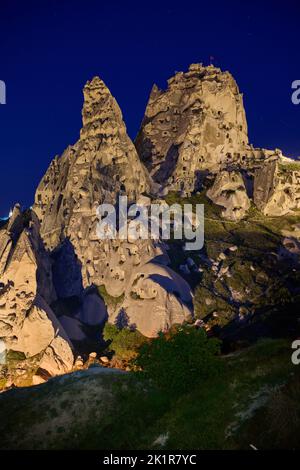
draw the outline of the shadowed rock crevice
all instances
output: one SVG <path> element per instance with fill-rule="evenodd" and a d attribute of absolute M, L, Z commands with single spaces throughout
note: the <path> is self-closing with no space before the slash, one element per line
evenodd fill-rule
<path fill-rule="evenodd" d="M 83 287 L 81 269 L 81 264 L 77 257 L 73 246 L 69 239 L 65 239 L 63 243 L 54 250 L 51 254 L 51 258 L 53 259 L 52 272 L 54 286 L 58 297 L 61 298 L 76 296 L 80 296 L 83 292 L 84 288 Z"/>

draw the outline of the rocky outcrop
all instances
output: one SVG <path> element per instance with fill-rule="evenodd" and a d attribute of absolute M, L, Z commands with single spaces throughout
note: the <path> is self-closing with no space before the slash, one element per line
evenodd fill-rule
<path fill-rule="evenodd" d="M 124 282 L 116 282 L 129 273 L 138 256 L 151 259 L 155 254 L 151 244 L 144 243 L 136 247 L 135 260 L 125 247 L 109 241 L 101 242 L 96 232 L 98 217 L 96 211 L 100 203 L 116 203 L 118 195 L 126 195 L 129 203 L 137 200 L 142 193 L 150 190 L 150 179 L 139 159 L 134 146 L 127 134 L 120 109 L 103 81 L 96 77 L 84 87 L 83 125 L 78 142 L 66 150 L 60 158 L 56 157 L 52 162 L 36 191 L 34 209 L 41 222 L 41 235 L 47 247 L 51 249 L 57 248 L 64 240 L 68 239 L 80 263 L 83 286 L 86 287 L 92 284 L 99 285 L 107 281 L 108 289 L 111 282 L 119 285 L 119 292 L 122 293 Z M 117 273 L 113 267 L 122 264 Z M 118 289 L 111 287 L 112 293 Z M 109 278 L 105 275 L 109 271 Z"/>
<path fill-rule="evenodd" d="M 125 321 L 126 325 L 136 328 L 144 335 L 148 337 L 155 337 L 159 331 L 167 331 L 173 324 L 180 324 L 192 317 L 193 307 L 192 303 L 193 299 L 190 287 L 180 276 L 167 266 L 161 266 L 154 263 L 148 263 L 136 269 L 128 280 L 125 294 L 122 303 L 115 308 L 112 308 L 110 314 L 110 321 L 117 323 Z"/>
<path fill-rule="evenodd" d="M 207 192 L 207 196 L 216 204 L 222 207 L 222 216 L 227 219 L 237 221 L 243 218 L 250 206 L 250 201 L 246 189 L 242 175 L 237 172 L 222 171 L 216 177 L 212 187 Z"/>
<path fill-rule="evenodd" d="M 143 166 L 140 162 L 135 149 L 127 134 L 119 107 L 102 80 L 96 77 L 84 86 L 83 127 L 80 132 L 80 138 L 75 145 L 68 147 L 61 157 L 55 157 L 39 185 L 36 192 L 34 209 L 41 221 L 41 234 L 49 248 L 55 248 L 63 238 L 78 232 L 88 224 L 88 233 L 78 234 L 78 239 L 85 238 L 92 240 L 93 228 L 90 223 L 95 222 L 96 216 L 95 208 L 101 203 L 105 202 L 115 204 L 118 194 L 127 194 L 129 201 L 135 201 L 140 194 L 150 189 L 150 181 Z"/>
<path fill-rule="evenodd" d="M 264 215 L 271 216 L 280 216 L 290 213 L 296 209 L 300 209 L 300 164 L 290 159 L 282 158 L 281 160 L 265 164 L 260 168 L 256 170 L 254 180 L 254 202 L 258 208 L 262 211 Z"/>
<path fill-rule="evenodd" d="M 140 313 L 140 322 L 137 317 L 135 299 L 126 294 L 130 285 L 129 281 L 133 273 L 155 260 L 158 272 L 160 263 L 164 264 L 169 262 L 163 243 L 158 240 L 146 239 L 136 239 L 130 235 L 130 228 L 134 220 L 134 215 L 127 221 L 128 237 L 112 239 L 101 239 L 97 230 L 99 219 L 97 209 L 100 203 L 111 203 L 118 209 L 118 195 L 126 196 L 129 204 L 134 203 L 145 208 L 151 204 L 151 199 L 146 196 L 151 191 L 152 185 L 151 178 L 140 160 L 133 144 L 127 135 L 121 112 L 116 102 L 102 80 L 96 77 L 84 86 L 83 124 L 78 142 L 66 150 L 60 158 L 56 157 L 52 162 L 36 191 L 34 209 L 41 223 L 41 235 L 47 248 L 52 251 L 55 262 L 54 267 L 56 290 L 60 297 L 67 297 L 71 295 L 82 295 L 82 289 L 93 285 L 104 288 L 108 295 L 113 298 L 123 297 L 127 299 L 124 305 L 131 322 L 136 324 L 138 328 L 143 322 L 142 310 L 147 309 L 146 317 L 151 318 L 153 309 L 157 308 L 160 299 L 163 303 L 159 320 L 149 320 L 149 327 L 141 327 L 145 333 L 153 334 L 159 328 L 176 321 L 182 322 L 187 313 L 181 302 L 172 297 L 164 287 L 159 288 L 165 293 L 150 301 L 144 301 Z M 67 265 L 70 278 L 66 279 L 65 271 Z M 68 326 L 71 320 L 67 319 Z"/>
<path fill-rule="evenodd" d="M 209 193 L 214 202 L 228 208 L 222 212 L 223 217 L 233 220 L 238 220 L 244 216 L 249 206 L 249 198 L 253 198 L 256 205 L 266 215 L 280 215 L 298 206 L 298 189 L 299 177 L 296 171 L 290 172 L 285 164 L 285 170 L 275 171 L 286 159 L 279 149 L 271 150 L 255 148 L 248 142 L 246 117 L 242 98 L 237 85 L 231 74 L 213 66 L 204 67 L 200 64 L 192 64 L 187 72 L 179 72 L 169 79 L 167 90 L 161 90 L 155 85 L 152 89 L 140 130 L 136 140 L 136 147 L 141 158 L 147 167 L 153 179 L 160 187 L 160 191 L 163 196 L 171 190 L 186 195 L 204 188 L 207 176 L 215 178 L 215 183 Z M 228 172 L 239 172 L 246 184 L 247 196 L 244 190 L 234 191 L 228 199 L 223 195 L 228 195 Z M 255 179 L 255 189 L 253 195 L 253 183 Z"/>
<path fill-rule="evenodd" d="M 6 227 L 0 230 L 0 338 L 5 347 L 7 358 L 5 364 L 8 382 L 19 384 L 24 382 L 29 384 L 32 377 L 28 377 L 28 371 L 32 372 L 40 369 L 49 376 L 67 372 L 73 367 L 73 354 L 68 337 L 51 309 L 49 305 L 55 298 L 55 293 L 52 283 L 51 263 L 39 235 L 39 224 L 35 214 L 29 211 L 23 215 L 17 205 Z"/>
<path fill-rule="evenodd" d="M 254 158 L 259 160 L 264 157 L 263 152 L 248 145 L 247 126 L 242 97 L 234 80 L 229 72 L 223 72 L 218 68 L 211 66 L 205 67 L 200 64 L 192 64 L 187 73 L 179 72 L 168 80 L 168 86 L 167 90 L 161 90 L 154 86 L 151 93 L 139 134 L 136 140 L 136 147 L 141 158 L 149 170 L 155 181 L 169 189 L 190 193 L 201 186 L 201 180 L 207 171 L 217 172 L 221 166 L 226 166 L 233 163 L 247 165 L 247 161 L 252 162 Z"/>
<path fill-rule="evenodd" d="M 41 383 L 48 377 L 71 371 L 73 364 L 73 350 L 84 355 L 102 349 L 101 331 L 107 319 L 121 327 L 137 328 L 144 336 L 152 337 L 176 324 L 189 320 L 194 312 L 211 328 L 231 322 L 233 327 L 251 318 L 263 305 L 267 310 L 298 293 L 290 267 L 299 263 L 299 227 L 286 220 L 286 227 L 279 233 L 276 227 L 255 219 L 256 211 L 249 211 L 252 201 L 265 216 L 282 216 L 300 209 L 300 164 L 283 157 L 280 150 L 255 149 L 248 142 L 246 118 L 241 95 L 232 76 L 215 67 L 192 64 L 186 73 L 180 72 L 169 80 L 167 91 L 153 87 L 135 147 L 128 136 L 119 106 L 101 79 L 96 77 L 84 86 L 83 124 L 78 141 L 53 160 L 37 189 L 33 209 L 23 212 L 16 205 L 9 220 L 0 229 L 0 386 L 4 377 L 8 385 L 25 385 Z M 194 202 L 207 202 L 208 222 L 204 248 L 191 254 L 184 253 L 183 240 L 166 245 L 159 237 L 148 236 L 136 239 L 134 233 L 140 230 L 139 213 L 149 209 L 152 202 L 166 206 L 168 201 L 182 204 L 182 197 L 192 194 Z M 118 228 L 114 240 L 99 237 L 99 204 L 106 203 L 120 210 L 118 196 L 126 197 L 133 214 Z M 224 224 L 219 216 L 237 222 L 247 216 L 245 222 Z M 271 279 L 276 269 L 282 269 L 281 278 Z M 191 224 L 195 228 L 198 216 L 190 214 Z M 169 267 L 170 261 L 186 280 Z M 125 238 L 120 237 L 121 229 L 128 232 Z M 80 356 L 76 364 L 84 364 Z M 167 196 L 170 191 L 180 193 Z"/>

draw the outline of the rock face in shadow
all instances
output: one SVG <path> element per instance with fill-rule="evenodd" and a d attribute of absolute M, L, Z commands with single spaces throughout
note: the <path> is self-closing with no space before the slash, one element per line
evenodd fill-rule
<path fill-rule="evenodd" d="M 39 235 L 39 223 L 33 211 L 22 214 L 18 206 L 16 206 L 6 228 L 0 231 L 0 332 L 1 341 L 5 345 L 6 355 L 5 365 L 8 383 L 21 384 L 30 384 L 32 377 L 39 369 L 49 376 L 68 372 L 73 367 L 73 355 L 70 342 L 64 330 L 49 305 L 56 297 L 52 282 L 51 261 L 45 250 Z"/>
<path fill-rule="evenodd" d="M 53 282 L 58 298 L 69 298 L 75 296 L 80 297 L 84 292 L 81 270 L 81 265 L 77 257 L 73 246 L 67 238 L 51 253 L 52 263 Z"/>

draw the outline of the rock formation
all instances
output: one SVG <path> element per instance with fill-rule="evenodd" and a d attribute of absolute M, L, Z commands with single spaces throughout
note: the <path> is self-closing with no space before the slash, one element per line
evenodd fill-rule
<path fill-rule="evenodd" d="M 69 340 L 64 330 L 49 305 L 55 298 L 55 292 L 52 284 L 51 263 L 39 235 L 39 223 L 34 213 L 29 211 L 25 214 L 21 213 L 19 207 L 15 206 L 13 213 L 7 224 L 0 232 L 0 339 L 5 346 L 7 358 L 6 365 L 8 382 L 18 384 L 29 384 L 34 374 L 41 374 L 51 376 L 67 372 L 73 367 L 73 354 Z"/>
<path fill-rule="evenodd" d="M 241 173 L 235 172 L 234 171 L 230 172 L 224 170 L 218 174 L 211 188 L 207 192 L 207 196 L 216 204 L 223 207 L 222 216 L 229 220 L 240 220 L 246 213 L 250 206 L 250 201 L 247 194 L 246 189 Z"/>
<path fill-rule="evenodd" d="M 7 359 L 4 372 L 9 383 L 22 384 L 37 383 L 47 377 L 70 371 L 73 365 L 73 351 L 79 352 L 86 339 L 100 345 L 102 324 L 107 320 L 118 325 L 136 328 L 145 336 L 152 337 L 176 324 L 188 320 L 196 312 L 198 316 L 214 325 L 221 316 L 220 324 L 240 322 L 253 315 L 261 305 L 270 305 L 282 297 L 288 302 L 295 284 L 289 263 L 298 264 L 300 249 L 297 220 L 284 220 L 282 231 L 249 216 L 249 210 L 254 204 L 262 216 L 284 216 L 300 209 L 300 164 L 284 157 L 280 150 L 255 149 L 248 141 L 246 118 L 241 95 L 231 74 L 215 67 L 192 64 L 187 73 L 179 72 L 169 80 L 167 91 L 153 87 L 135 147 L 128 136 L 119 106 L 102 80 L 96 77 L 84 86 L 83 124 L 78 141 L 67 148 L 61 157 L 55 157 L 37 189 L 33 209 L 23 212 L 16 206 L 9 220 L 0 230 L 0 360 L 4 343 Z M 126 196 L 131 210 L 136 202 L 135 213 L 116 231 L 138 225 L 138 212 L 149 209 L 152 202 L 166 205 L 169 197 L 177 202 L 193 193 L 198 202 L 206 201 L 209 220 L 204 249 L 189 255 L 182 250 L 183 241 L 165 243 L 157 237 L 134 238 L 129 230 L 128 238 L 100 239 L 98 229 L 99 219 L 98 206 L 104 202 L 119 210 L 119 196 Z M 273 270 L 281 270 L 281 278 L 272 279 Z M 194 298 L 189 284 L 196 288 Z M 195 214 L 191 216 L 193 226 L 197 218 Z M 94 336 L 88 338 L 89 327 Z M 228 225 L 220 217 L 231 221 Z"/>
<path fill-rule="evenodd" d="M 269 163 L 265 163 L 262 167 L 256 170 L 254 180 L 254 202 L 258 208 L 262 211 L 264 215 L 271 216 L 279 216 L 287 214 L 296 209 L 300 209 L 300 163 L 293 162 L 285 157 L 280 160 Z"/>
<path fill-rule="evenodd" d="M 135 202 L 142 193 L 150 190 L 150 179 L 139 159 L 134 146 L 127 135 L 121 112 L 116 102 L 103 82 L 96 76 L 92 81 L 88 82 L 84 88 L 83 125 L 78 142 L 66 150 L 60 158 L 56 157 L 52 162 L 36 191 L 34 209 L 41 222 L 41 235 L 48 249 L 57 248 L 64 239 L 69 239 L 82 268 L 83 286 L 106 284 L 112 295 L 120 295 L 124 289 L 124 278 L 132 268 L 134 261 L 127 249 L 109 241 L 100 243 L 96 231 L 98 220 L 96 210 L 100 203 L 116 203 L 118 195 L 127 195 L 129 202 Z M 152 247 L 146 242 L 136 249 L 136 257 L 151 259 L 155 255 Z M 120 260 L 122 265 L 117 271 L 113 268 Z"/>
<path fill-rule="evenodd" d="M 47 248 L 55 252 L 57 270 L 61 272 L 58 289 L 63 297 L 81 293 L 81 281 L 84 289 L 92 285 L 104 288 L 109 296 L 116 298 L 123 296 L 125 304 L 118 305 L 119 311 L 128 310 L 128 315 L 136 311 L 134 298 L 124 295 L 130 288 L 130 280 L 133 274 L 142 269 L 151 261 L 158 263 L 169 263 L 163 243 L 149 239 L 101 240 L 97 233 L 98 216 L 97 207 L 102 203 L 112 203 L 118 208 L 118 195 L 127 196 L 129 204 L 135 202 L 141 207 L 145 207 L 151 203 L 151 199 L 142 194 L 150 193 L 152 185 L 150 176 L 138 157 L 135 147 L 127 135 L 121 112 L 116 102 L 102 80 L 96 77 L 84 87 L 83 125 L 78 142 L 66 150 L 60 158 L 56 156 L 36 190 L 34 209 L 41 223 L 41 235 Z M 153 316 L 148 328 L 140 326 L 144 323 L 142 311 L 139 318 L 134 313 L 132 323 L 136 323 L 137 328 L 149 333 L 158 332 L 161 326 L 169 325 L 176 321 L 182 322 L 186 317 L 188 308 L 182 306 L 179 289 L 176 300 L 166 289 L 165 295 L 171 297 L 166 300 L 159 316 Z M 66 263 L 74 281 L 67 285 L 64 279 L 64 271 Z M 151 303 L 147 302 L 147 311 L 151 311 L 158 302 L 155 298 Z M 66 245 L 70 254 L 66 257 Z M 163 283 L 159 290 L 164 291 Z M 76 285 L 77 292 L 73 292 Z M 158 264 L 157 270 L 161 269 Z"/>
<path fill-rule="evenodd" d="M 138 157 L 135 148 L 127 135 L 121 112 L 116 102 L 103 82 L 96 76 L 92 81 L 88 82 L 84 88 L 84 104 L 82 112 L 83 126 L 80 133 L 80 138 L 75 145 L 68 147 L 61 157 L 56 157 L 52 162 L 38 187 L 36 192 L 34 209 L 41 221 L 41 233 L 48 247 L 52 249 L 57 246 L 64 237 L 76 232 L 88 222 L 96 216 L 95 207 L 104 201 L 108 203 L 115 203 L 119 193 L 125 193 L 130 201 L 136 201 L 140 193 L 150 191 L 150 181 L 145 170 Z M 88 225 L 88 232 L 93 232 L 93 226 Z M 82 237 L 78 233 L 78 238 L 85 238 L 86 233 L 82 233 Z"/>
<path fill-rule="evenodd" d="M 214 66 L 203 67 L 202 64 L 192 64 L 186 73 L 180 72 L 168 80 L 168 88 L 164 91 L 159 89 L 154 85 L 148 103 L 140 131 L 136 140 L 136 146 L 139 154 L 149 170 L 155 181 L 173 190 L 183 191 L 189 193 L 198 188 L 201 183 L 202 173 L 208 170 L 217 171 L 221 165 L 230 162 L 251 158 L 251 155 L 244 155 L 244 150 L 248 149 L 247 124 L 241 95 L 233 78 L 228 72 L 222 72 Z"/>
<path fill-rule="evenodd" d="M 154 180 L 160 187 L 161 194 L 165 194 L 169 191 L 178 191 L 185 196 L 202 188 L 208 174 L 214 177 L 221 171 L 225 172 L 216 178 L 213 188 L 208 193 L 214 202 L 226 208 L 223 212 L 223 217 L 237 220 L 244 216 L 250 206 L 249 198 L 253 199 L 258 208 L 268 215 L 279 215 L 298 206 L 298 174 L 287 171 L 288 163 L 292 161 L 283 157 L 280 149 L 270 150 L 255 148 L 248 142 L 247 126 L 242 97 L 231 74 L 213 66 L 204 67 L 200 64 L 192 64 L 187 73 L 179 72 L 168 80 L 167 90 L 159 90 L 155 84 L 152 90 L 140 130 L 136 140 L 136 148 Z M 223 196 L 228 195 L 229 171 L 240 182 L 226 201 Z M 276 162 L 280 165 L 285 162 L 286 172 L 275 172 Z M 263 183 L 266 177 L 268 181 L 267 188 Z M 255 179 L 255 194 L 253 194 L 253 183 Z M 242 173 L 240 177 L 231 171 Z"/>
<path fill-rule="evenodd" d="M 134 325 L 144 335 L 148 337 L 155 337 L 159 331 L 166 331 L 174 324 L 180 324 L 189 319 L 192 315 L 192 296 L 190 286 L 180 276 L 167 266 L 160 266 L 154 263 L 148 263 L 135 270 L 131 277 L 129 278 L 125 294 L 121 307 L 111 309 L 110 321 L 118 323 L 123 317 L 128 318 L 128 322 L 127 326 Z"/>

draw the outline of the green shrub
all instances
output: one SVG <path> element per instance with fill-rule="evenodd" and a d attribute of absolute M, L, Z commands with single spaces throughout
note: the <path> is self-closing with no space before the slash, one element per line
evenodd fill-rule
<path fill-rule="evenodd" d="M 216 339 L 208 339 L 206 334 L 202 329 L 198 329 L 187 325 L 174 327 L 166 334 L 161 333 L 158 337 L 151 341 L 142 345 L 138 355 L 134 362 L 135 365 L 142 370 L 142 374 L 145 378 L 149 379 L 160 388 L 176 394 L 180 394 L 191 390 L 198 384 L 219 372 L 221 367 L 221 361 L 218 355 L 220 352 L 220 342 Z"/>
<path fill-rule="evenodd" d="M 146 340 L 144 336 L 136 330 L 127 327 L 119 328 L 115 325 L 106 322 L 103 332 L 103 336 L 105 341 L 110 341 L 109 349 L 114 352 L 117 358 L 125 361 L 129 361 L 133 359 L 136 355 L 139 348 Z"/>

